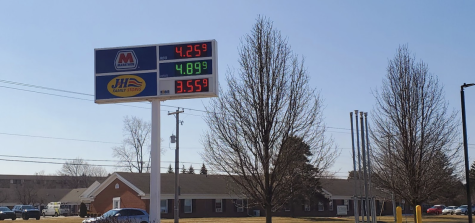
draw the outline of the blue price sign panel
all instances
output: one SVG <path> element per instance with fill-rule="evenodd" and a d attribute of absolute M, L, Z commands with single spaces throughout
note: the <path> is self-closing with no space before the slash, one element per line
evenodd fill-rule
<path fill-rule="evenodd" d="M 114 48 L 95 49 L 95 103 L 110 103 L 133 102 L 157 99 L 162 100 L 169 100 L 189 98 L 202 98 L 218 96 L 217 56 L 217 44 L 215 40 L 199 41 L 141 46 L 133 46 Z"/>
<path fill-rule="evenodd" d="M 157 55 L 155 46 L 150 46 L 148 47 L 126 48 L 116 49 L 100 50 L 96 50 L 95 55 L 96 62 L 95 71 L 96 74 L 108 73 L 112 73 L 124 71 L 134 71 L 157 70 Z"/>

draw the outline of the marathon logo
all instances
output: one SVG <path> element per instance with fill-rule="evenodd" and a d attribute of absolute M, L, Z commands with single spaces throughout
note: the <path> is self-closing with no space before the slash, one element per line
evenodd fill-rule
<path fill-rule="evenodd" d="M 116 56 L 115 63 L 115 69 L 118 70 L 133 70 L 137 68 L 138 64 L 138 59 L 133 50 L 119 50 Z"/>

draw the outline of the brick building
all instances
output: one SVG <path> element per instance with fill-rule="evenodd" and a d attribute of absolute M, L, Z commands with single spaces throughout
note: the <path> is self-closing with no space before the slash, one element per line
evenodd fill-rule
<path fill-rule="evenodd" d="M 215 175 L 180 174 L 180 218 L 207 217 L 239 217 L 264 215 L 264 211 L 256 207 L 247 207 L 247 199 L 243 196 L 237 196 L 230 188 L 234 185 L 227 176 Z M 141 208 L 149 212 L 150 174 L 146 173 L 131 173 L 117 172 L 108 177 L 101 185 L 87 189 L 90 191 L 81 195 L 81 199 L 86 203 L 90 202 L 90 210 L 95 213 L 100 214 L 114 208 L 123 208 L 128 207 Z M 275 212 L 273 216 L 293 216 L 297 217 L 312 216 L 334 216 L 341 215 L 350 216 L 354 214 L 353 207 L 354 181 L 342 179 L 322 179 L 322 196 L 313 202 L 305 202 L 295 205 L 286 205 Z M 174 194 L 174 174 L 161 174 L 161 218 L 173 218 Z M 387 202 L 387 195 L 374 189 L 374 193 L 377 198 L 377 212 L 384 215 L 392 214 L 391 202 Z M 342 214 L 343 209 L 347 210 Z"/>

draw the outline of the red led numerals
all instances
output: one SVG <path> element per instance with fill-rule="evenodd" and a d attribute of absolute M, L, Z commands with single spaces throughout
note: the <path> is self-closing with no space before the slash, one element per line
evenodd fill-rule
<path fill-rule="evenodd" d="M 206 79 L 201 79 L 183 80 L 179 80 L 175 81 L 175 92 L 176 94 L 183 93 L 204 92 L 208 92 L 209 90 L 208 79 L 204 78 Z"/>
<path fill-rule="evenodd" d="M 208 55 L 203 52 L 207 52 L 207 43 L 201 43 L 197 44 L 181 45 L 175 46 L 175 56 L 178 58 L 185 58 L 202 57 Z"/>

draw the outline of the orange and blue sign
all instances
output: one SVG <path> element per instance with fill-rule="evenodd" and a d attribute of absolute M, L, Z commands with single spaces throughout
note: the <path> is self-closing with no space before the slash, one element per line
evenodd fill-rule
<path fill-rule="evenodd" d="M 100 76 L 96 76 L 96 100 L 111 99 L 124 98 L 147 97 L 157 96 L 157 73 L 155 72 L 146 73 L 117 75 Z"/>

